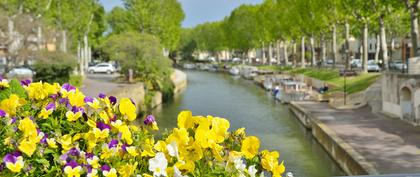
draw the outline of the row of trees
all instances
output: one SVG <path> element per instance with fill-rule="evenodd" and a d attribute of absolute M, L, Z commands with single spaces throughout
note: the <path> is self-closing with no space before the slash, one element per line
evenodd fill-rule
<path fill-rule="evenodd" d="M 283 56 L 282 60 L 296 64 L 300 63 L 300 67 L 305 67 L 305 63 L 309 62 L 313 67 L 317 61 L 325 61 L 328 54 L 336 62 L 340 51 L 346 54 L 346 65 L 349 61 L 349 40 L 352 35 L 363 43 L 362 57 L 365 71 L 367 70 L 368 51 L 367 42 L 369 36 L 379 36 L 381 54 L 386 69 L 389 58 L 388 46 L 393 46 L 394 39 L 401 39 L 411 35 L 413 52 L 417 57 L 418 31 L 418 17 L 419 0 L 265 0 L 262 4 L 254 5 L 243 5 L 234 10 L 230 15 L 221 21 L 201 24 L 192 29 L 184 29 L 183 38 L 179 49 L 187 54 L 193 51 L 207 51 L 215 53 L 226 50 L 235 50 L 246 54 L 249 50 L 257 48 L 268 48 L 270 56 L 272 48 L 277 46 L 278 57 Z M 301 53 L 298 62 L 297 48 L 300 48 Z M 296 47 L 299 42 L 301 47 Z M 327 52 L 327 46 L 331 46 Z M 341 51 L 339 46 L 343 46 Z"/>

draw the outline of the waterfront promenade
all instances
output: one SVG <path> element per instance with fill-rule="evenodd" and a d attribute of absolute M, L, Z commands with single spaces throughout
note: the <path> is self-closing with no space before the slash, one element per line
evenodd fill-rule
<path fill-rule="evenodd" d="M 357 152 L 356 154 L 361 156 L 367 163 L 362 165 L 368 164 L 369 168 L 373 167 L 373 171 L 376 171 L 381 174 L 404 173 L 420 173 L 420 127 L 416 127 L 400 120 L 388 117 L 381 114 L 373 114 L 367 106 L 358 109 L 348 110 L 339 110 L 331 108 L 327 103 L 309 102 L 294 102 L 292 106 L 299 109 L 307 114 L 312 119 L 316 119 L 331 130 L 330 134 L 334 134 L 344 142 L 345 146 L 349 145 L 353 149 Z"/>

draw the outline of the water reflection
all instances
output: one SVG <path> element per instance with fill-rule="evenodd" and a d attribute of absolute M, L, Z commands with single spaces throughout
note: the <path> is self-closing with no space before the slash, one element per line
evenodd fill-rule
<path fill-rule="evenodd" d="M 154 110 L 154 114 L 161 129 L 176 127 L 176 115 L 183 110 L 191 110 L 194 115 L 212 115 L 229 119 L 231 126 L 230 130 L 245 127 L 248 135 L 255 135 L 259 137 L 261 141 L 261 148 L 280 151 L 281 159 L 284 160 L 288 171 L 292 171 L 296 177 L 322 177 L 338 175 L 343 175 L 343 173 L 311 135 L 298 121 L 285 105 L 276 102 L 270 94 L 249 81 L 234 77 L 226 74 L 222 74 L 193 71 L 187 71 L 188 79 L 188 87 L 182 94 L 169 103 L 164 104 L 161 108 Z"/>

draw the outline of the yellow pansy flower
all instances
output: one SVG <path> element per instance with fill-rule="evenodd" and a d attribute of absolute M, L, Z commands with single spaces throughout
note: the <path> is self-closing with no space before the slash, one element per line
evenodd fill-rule
<path fill-rule="evenodd" d="M 98 128 L 93 128 L 93 132 L 96 139 L 104 139 L 108 137 L 109 135 L 109 129 L 105 129 L 101 130 Z"/>
<path fill-rule="evenodd" d="M 18 125 L 19 130 L 23 132 L 23 136 L 26 137 L 34 138 L 38 135 L 37 131 L 36 126 L 32 120 L 28 117 L 25 118 L 19 122 L 19 127 Z"/>
<path fill-rule="evenodd" d="M 170 134 L 166 140 L 167 143 L 169 143 L 173 141 L 177 142 L 177 145 L 182 147 L 187 145 L 190 139 L 189 140 L 189 135 L 186 129 L 182 128 L 174 128 L 172 133 Z"/>
<path fill-rule="evenodd" d="M 179 113 L 177 120 L 178 120 L 177 123 L 178 121 L 178 126 L 179 128 L 183 128 L 187 129 L 192 128 L 194 127 L 194 123 L 192 115 L 192 112 L 190 111 L 181 111 L 183 112 Z"/>
<path fill-rule="evenodd" d="M 272 172 L 273 173 L 273 177 L 281 177 L 281 174 L 283 174 L 285 170 L 284 162 L 282 161 L 280 165 L 276 166 Z"/>
<path fill-rule="evenodd" d="M 261 152 L 262 156 L 262 161 L 261 159 L 262 167 L 265 169 L 269 171 L 273 171 L 274 169 L 278 164 L 279 153 L 276 151 L 269 152 L 268 150 L 264 150 Z"/>
<path fill-rule="evenodd" d="M 126 141 L 127 144 L 131 145 L 133 142 L 132 135 L 130 131 L 128 126 L 126 125 L 122 125 L 121 127 L 120 125 L 119 131 L 122 133 L 121 138 Z"/>
<path fill-rule="evenodd" d="M 23 99 L 19 98 L 19 96 L 15 94 L 11 94 L 8 99 L 5 99 L 0 102 L 0 109 L 4 110 L 7 113 L 11 116 L 17 115 L 16 114 L 16 112 L 17 108 L 25 104 L 26 101 Z"/>
<path fill-rule="evenodd" d="M 242 127 L 242 128 L 237 129 L 234 133 L 234 135 L 239 136 L 246 136 L 245 130 L 246 129 Z"/>
<path fill-rule="evenodd" d="M 72 143 L 72 136 L 68 134 L 63 136 L 62 136 L 59 142 L 61 144 L 64 151 L 69 151 L 67 150 L 71 149 Z"/>
<path fill-rule="evenodd" d="M 228 120 L 221 118 L 219 118 L 215 117 L 217 118 L 212 118 L 211 121 L 212 128 L 211 131 L 213 131 L 215 135 L 215 139 L 214 140 L 218 143 L 220 143 L 224 141 L 225 137 L 230 126 L 230 124 Z"/>
<path fill-rule="evenodd" d="M 22 169 L 24 166 L 24 164 L 23 157 L 21 156 L 17 157 L 16 158 L 16 162 L 14 163 L 10 162 L 6 162 L 5 164 L 8 169 L 15 173 L 19 173 Z"/>
<path fill-rule="evenodd" d="M 248 136 L 250 137 L 246 137 L 242 142 L 241 153 L 248 159 L 252 159 L 258 152 L 260 146 L 260 142 L 258 138 L 254 136 Z"/>
<path fill-rule="evenodd" d="M 85 97 L 82 92 L 78 91 L 78 90 L 77 88 L 75 92 L 70 92 L 68 95 L 68 97 L 70 105 L 78 107 L 81 107 L 85 105 L 84 99 Z"/>
<path fill-rule="evenodd" d="M 49 147 L 52 148 L 57 148 L 58 146 L 57 147 L 56 142 L 54 138 L 47 138 L 46 140 Z"/>
<path fill-rule="evenodd" d="M 135 120 L 137 116 L 136 111 L 136 106 L 132 103 L 130 99 L 126 98 L 122 98 L 120 101 L 119 108 L 120 113 L 127 116 L 128 120 L 131 121 Z"/>
<path fill-rule="evenodd" d="M 163 141 L 159 140 L 154 146 L 154 148 L 156 151 L 163 152 L 165 153 L 167 150 L 166 146 L 168 145 Z"/>
<path fill-rule="evenodd" d="M 152 148 L 154 145 L 154 140 L 152 139 L 146 139 L 145 142 L 143 150 L 141 153 L 141 156 L 144 157 L 154 157 L 155 155 L 155 153 Z"/>
<path fill-rule="evenodd" d="M 79 177 L 81 176 L 82 168 L 83 167 L 79 166 L 72 168 L 71 166 L 67 166 L 64 168 L 64 172 L 67 176 L 68 177 Z"/>
<path fill-rule="evenodd" d="M 22 140 L 19 144 L 18 149 L 24 153 L 29 156 L 33 156 L 32 155 L 35 151 L 37 147 L 37 142 L 35 141 L 31 141 L 33 140 L 27 139 L 26 138 Z"/>
<path fill-rule="evenodd" d="M 93 167 L 91 168 L 98 168 L 100 167 L 99 162 L 99 158 L 96 156 L 91 157 L 93 158 L 87 158 L 87 163 Z"/>
<path fill-rule="evenodd" d="M 180 156 L 182 160 L 189 161 L 195 161 L 200 160 L 203 156 L 203 151 L 200 146 L 197 142 L 195 142 L 191 144 L 193 145 L 186 146 L 188 147 L 181 148 L 179 149 L 180 153 Z"/>
<path fill-rule="evenodd" d="M 193 172 L 195 168 L 195 164 L 194 161 L 178 161 L 175 165 L 179 170 L 183 170 L 188 172 L 189 173 Z"/>
<path fill-rule="evenodd" d="M 2 79 L 0 82 L 0 87 L 3 88 L 8 88 L 9 86 L 9 81 L 5 79 Z"/>
<path fill-rule="evenodd" d="M 134 164 L 127 164 L 123 165 L 118 168 L 118 173 L 123 177 L 130 177 L 133 173 L 134 175 L 134 172 L 138 164 L 136 161 Z"/>
<path fill-rule="evenodd" d="M 137 151 L 135 146 L 128 146 L 130 147 L 126 147 L 127 152 L 132 156 L 135 157 L 139 155 Z"/>
<path fill-rule="evenodd" d="M 38 118 L 46 119 L 50 116 L 48 115 L 51 115 L 53 111 L 52 109 L 48 110 L 47 111 L 44 107 L 38 115 Z"/>
<path fill-rule="evenodd" d="M 44 84 L 41 82 L 35 82 L 30 84 L 28 85 L 30 86 L 26 87 L 26 88 L 28 95 L 30 99 L 38 100 L 42 100 L 48 97 L 49 93 L 47 89 L 44 88 Z"/>
<path fill-rule="evenodd" d="M 72 111 L 68 111 L 67 110 L 66 115 L 67 120 L 71 122 L 76 121 L 82 116 L 82 112 L 80 111 L 79 111 L 75 113 Z"/>

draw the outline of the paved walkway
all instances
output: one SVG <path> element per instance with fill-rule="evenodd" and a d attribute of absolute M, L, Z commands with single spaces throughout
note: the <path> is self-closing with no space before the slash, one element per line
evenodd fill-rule
<path fill-rule="evenodd" d="M 327 103 L 301 102 L 298 105 L 310 112 L 335 132 L 338 136 L 349 144 L 368 161 L 372 163 L 381 174 L 400 173 L 420 173 L 420 127 L 415 127 L 407 123 L 397 119 L 387 117 L 381 114 L 375 114 L 371 113 L 370 108 L 366 106 L 355 110 L 340 110 L 332 109 Z"/>
<path fill-rule="evenodd" d="M 105 94 L 109 93 L 114 90 L 125 85 L 126 84 L 119 84 L 112 81 L 119 75 L 94 74 L 88 74 L 86 78 L 85 78 L 83 82 L 83 86 L 80 88 L 81 90 L 86 96 L 97 97 L 99 93 L 103 93 Z"/>

